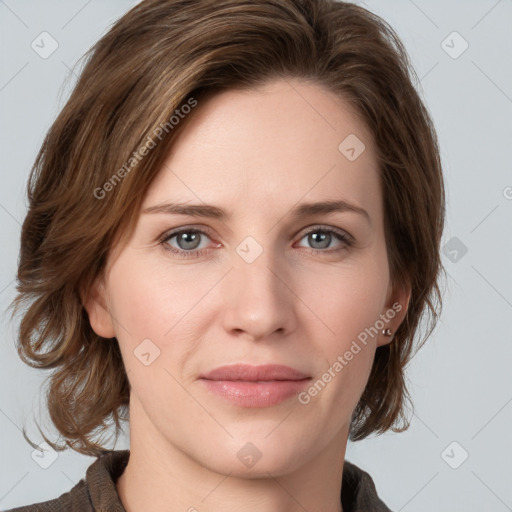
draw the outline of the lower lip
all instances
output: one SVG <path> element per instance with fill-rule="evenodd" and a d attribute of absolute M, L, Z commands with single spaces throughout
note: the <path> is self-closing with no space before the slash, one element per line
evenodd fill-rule
<path fill-rule="evenodd" d="M 310 379 L 306 378 L 301 380 L 265 381 L 249 382 L 251 381 L 220 381 L 201 379 L 210 391 L 239 406 L 250 408 L 256 408 L 269 407 L 280 403 L 300 392 L 306 386 Z"/>

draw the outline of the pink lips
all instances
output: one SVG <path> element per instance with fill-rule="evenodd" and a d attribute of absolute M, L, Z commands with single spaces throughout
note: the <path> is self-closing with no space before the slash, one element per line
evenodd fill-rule
<path fill-rule="evenodd" d="M 275 405 L 289 398 L 302 390 L 311 378 L 305 374 L 288 366 L 278 365 L 271 365 L 253 366 L 242 364 L 236 364 L 219 367 L 199 377 L 210 391 L 241 407 L 255 408 Z"/>

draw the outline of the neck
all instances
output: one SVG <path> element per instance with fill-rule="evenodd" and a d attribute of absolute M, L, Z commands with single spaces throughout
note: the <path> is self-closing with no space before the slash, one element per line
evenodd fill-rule
<path fill-rule="evenodd" d="M 341 432 L 315 457 L 292 471 L 274 472 L 263 471 L 255 475 L 240 474 L 239 461 L 230 468 L 213 468 L 179 448 L 177 444 L 164 439 L 144 413 L 137 401 L 133 400 L 130 405 L 130 455 L 128 464 L 116 483 L 120 498 L 127 512 L 154 512 L 164 510 L 168 512 L 229 512 L 243 510 L 250 512 L 317 512 L 343 512 L 340 497 L 343 466 L 348 430 Z M 131 414 L 135 407 L 138 413 Z"/>

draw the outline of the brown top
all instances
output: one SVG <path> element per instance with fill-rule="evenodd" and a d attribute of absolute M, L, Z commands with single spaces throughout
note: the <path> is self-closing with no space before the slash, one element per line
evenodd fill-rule
<path fill-rule="evenodd" d="M 5 512 L 67 512 L 71 511 L 90 512 L 126 512 L 120 500 L 115 483 L 117 479 L 123 472 L 127 464 L 129 456 L 129 450 L 120 450 L 116 451 L 108 451 L 101 456 L 88 467 L 85 480 L 81 479 L 71 490 L 52 500 L 27 506 L 16 508 Z M 345 460 L 342 481 L 341 502 L 344 512 L 392 512 L 378 497 L 374 483 L 369 474 L 350 462 Z"/>

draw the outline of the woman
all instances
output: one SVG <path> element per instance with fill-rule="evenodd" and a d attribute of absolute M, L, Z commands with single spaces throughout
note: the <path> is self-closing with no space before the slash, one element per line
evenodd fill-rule
<path fill-rule="evenodd" d="M 23 226 L 15 308 L 26 305 L 19 331 L 19 353 L 25 362 L 39 368 L 53 368 L 48 395 L 49 412 L 64 444 L 45 439 L 55 449 L 69 448 L 98 458 L 73 490 L 54 500 L 15 510 L 226 511 L 236 509 L 267 511 L 388 511 L 369 474 L 344 459 L 347 440 L 358 441 L 374 433 L 407 429 L 404 367 L 432 331 L 442 306 L 438 282 L 442 269 L 439 250 L 444 221 L 444 189 L 436 136 L 428 113 L 413 86 L 413 73 L 401 43 L 387 23 L 359 6 L 328 0 L 195 0 L 145 0 L 123 16 L 95 46 L 69 100 L 47 135 L 29 181 L 29 210 Z M 113 424 L 117 436 L 125 419 L 130 425 L 130 451 L 107 450 L 105 436 Z M 426 337 L 417 341 L 419 321 L 425 314 L 431 319 Z"/>

